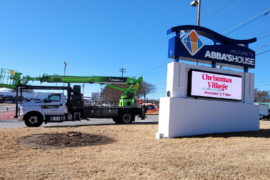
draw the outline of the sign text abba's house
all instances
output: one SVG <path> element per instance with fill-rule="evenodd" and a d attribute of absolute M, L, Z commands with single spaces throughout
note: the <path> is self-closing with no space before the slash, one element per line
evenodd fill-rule
<path fill-rule="evenodd" d="M 255 68 L 255 52 L 247 47 L 251 43 L 256 42 L 256 38 L 245 40 L 238 40 L 229 38 L 224 36 L 209 29 L 203 27 L 190 25 L 185 25 L 181 26 L 174 27 L 168 30 L 166 34 L 176 33 L 176 36 L 171 38 L 169 41 L 168 57 L 176 60 L 174 61 L 178 61 L 179 59 L 209 64 L 212 64 L 213 67 L 217 65 L 230 67 L 237 68 L 244 68 L 246 73 L 250 68 Z M 204 42 L 199 36 L 203 36 L 210 39 L 208 41 Z M 212 42 L 213 40 L 213 45 L 208 45 Z"/>

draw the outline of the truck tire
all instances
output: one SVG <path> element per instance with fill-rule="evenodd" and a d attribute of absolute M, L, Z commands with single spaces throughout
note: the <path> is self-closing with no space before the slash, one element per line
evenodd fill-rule
<path fill-rule="evenodd" d="M 32 113 L 27 114 L 24 119 L 25 125 L 28 127 L 37 127 L 41 126 L 43 122 L 43 118 L 41 114 L 36 112 L 32 112 Z"/>
<path fill-rule="evenodd" d="M 125 111 L 121 113 L 119 119 L 119 123 L 124 124 L 131 124 L 135 117 L 134 116 L 130 111 Z"/>
<path fill-rule="evenodd" d="M 116 117 L 112 118 L 113 120 L 116 124 L 120 124 L 119 117 Z"/>

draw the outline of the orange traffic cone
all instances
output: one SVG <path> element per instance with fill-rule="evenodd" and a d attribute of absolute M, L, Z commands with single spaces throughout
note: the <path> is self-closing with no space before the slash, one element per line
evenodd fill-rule
<path fill-rule="evenodd" d="M 139 103 L 140 104 L 142 104 L 142 98 L 140 98 Z"/>

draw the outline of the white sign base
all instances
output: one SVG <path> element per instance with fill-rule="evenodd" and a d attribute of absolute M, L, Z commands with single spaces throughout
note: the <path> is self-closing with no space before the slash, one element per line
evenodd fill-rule
<path fill-rule="evenodd" d="M 259 131 L 259 106 L 251 104 L 247 104 L 230 102 L 225 102 L 202 100 L 191 99 L 175 98 L 171 98 L 167 97 L 160 99 L 159 124 L 158 129 L 157 138 L 172 138 L 182 136 L 189 136 L 202 134 L 221 133 L 231 132 L 248 131 Z"/>
<path fill-rule="evenodd" d="M 249 131 L 259 131 L 259 106 L 254 105 L 254 74 L 250 73 L 237 72 L 220 69 L 192 65 L 175 62 L 168 63 L 167 76 L 167 87 L 166 91 L 170 97 L 165 97 L 160 99 L 159 121 L 158 130 L 156 137 L 157 139 L 164 138 L 172 138 L 182 136 L 188 136 L 204 134 Z M 187 97 L 188 81 L 188 73 L 190 69 L 194 69 L 216 73 L 221 73 L 235 75 L 242 77 L 242 91 L 241 100 L 235 101 L 203 98 Z"/>

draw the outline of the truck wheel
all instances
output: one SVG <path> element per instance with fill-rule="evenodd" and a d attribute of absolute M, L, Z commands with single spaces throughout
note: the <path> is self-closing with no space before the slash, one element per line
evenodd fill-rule
<path fill-rule="evenodd" d="M 25 118 L 24 119 L 25 125 L 28 127 L 38 127 L 42 125 L 43 121 L 42 115 L 41 115 L 38 113 L 32 112 L 34 113 L 27 114 Z"/>
<path fill-rule="evenodd" d="M 115 123 L 117 124 L 121 123 L 119 121 L 119 118 L 117 117 L 113 117 L 115 118 L 112 118 Z"/>
<path fill-rule="evenodd" d="M 119 118 L 119 122 L 123 124 L 128 124 L 132 123 L 133 120 L 134 122 L 134 115 L 129 111 L 125 111 L 123 112 L 122 112 Z"/>

